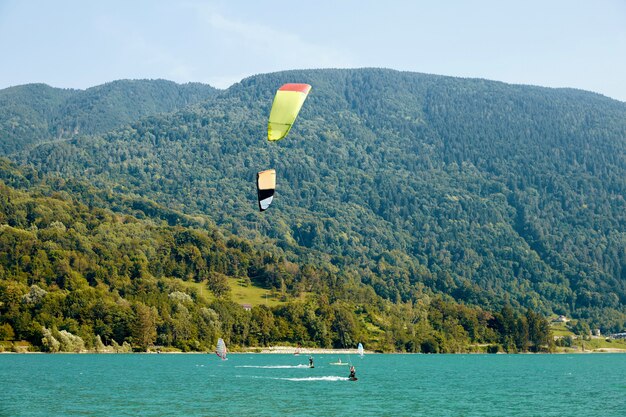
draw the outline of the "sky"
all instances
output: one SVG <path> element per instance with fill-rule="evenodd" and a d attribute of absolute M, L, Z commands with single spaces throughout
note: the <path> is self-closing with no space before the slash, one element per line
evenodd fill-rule
<path fill-rule="evenodd" d="M 509 83 L 584 89 L 626 102 L 626 0 L 436 0 L 289 0 L 181 0 L 177 1 L 143 0 L 70 1 L 0 0 L 0 88 L 29 83 L 42 82 L 57 87 L 82 89 L 119 79 L 167 79 L 179 82 L 204 82 L 223 89 L 251 75 L 293 69 L 382 67 L 406 71 L 497 80 Z"/>

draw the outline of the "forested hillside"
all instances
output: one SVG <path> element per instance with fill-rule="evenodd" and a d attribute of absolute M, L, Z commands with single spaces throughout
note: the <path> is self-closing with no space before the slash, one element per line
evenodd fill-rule
<path fill-rule="evenodd" d="M 575 90 L 519 86 L 474 79 L 463 79 L 384 70 L 341 70 L 293 71 L 249 77 L 205 103 L 170 115 L 148 118 L 99 136 L 79 137 L 61 143 L 43 144 L 16 157 L 18 161 L 63 178 L 83 177 L 99 188 L 151 199 L 187 214 L 206 214 L 220 227 L 243 238 L 262 241 L 269 237 L 291 262 L 327 263 L 341 271 L 351 270 L 380 296 L 395 302 L 418 301 L 424 290 L 450 295 L 459 301 L 497 311 L 508 302 L 517 312 L 529 307 L 544 314 L 557 313 L 583 318 L 604 331 L 624 329 L 626 317 L 626 104 L 596 94 Z M 266 122 L 274 91 L 284 82 L 307 82 L 314 87 L 288 139 L 272 145 L 265 140 Z M 267 213 L 256 212 L 254 181 L 256 171 L 272 167 L 277 169 L 278 187 L 275 202 Z"/>
<path fill-rule="evenodd" d="M 496 313 L 458 304 L 425 290 L 411 303 L 392 303 L 377 296 L 371 288 L 361 283 L 354 270 L 338 270 L 327 264 L 294 263 L 286 260 L 277 247 L 264 248 L 260 243 L 234 237 L 226 238 L 201 217 L 190 218 L 151 203 L 151 212 L 169 214 L 158 218 L 139 210 L 134 202 L 112 194 L 104 198 L 88 185 L 77 181 L 67 183 L 54 178 L 41 177 L 36 171 L 20 169 L 0 158 L 0 341 L 28 340 L 36 350 L 58 351 L 146 349 L 154 345 L 187 351 L 212 349 L 218 337 L 223 337 L 232 348 L 283 343 L 328 347 L 355 347 L 359 341 L 370 348 L 384 351 L 461 352 L 481 349 L 478 345 L 490 344 L 492 350 L 523 351 L 550 347 L 547 320 L 531 310 L 516 314 L 509 305 Z M 271 307 L 265 302 L 255 305 L 248 311 L 230 299 L 231 288 L 254 286 L 271 289 Z M 106 201 L 117 208 L 117 213 L 95 206 Z M 186 223 L 190 226 L 171 225 L 164 221 L 165 216 L 173 223 Z"/>
<path fill-rule="evenodd" d="M 192 83 L 180 85 L 170 81 L 160 80 L 120 80 L 83 90 L 53 88 L 44 84 L 32 84 L 8 88 L 0 91 L 0 154 L 6 155 L 27 147 L 35 143 L 85 134 L 103 133 L 146 116 L 175 111 L 191 104 L 207 100 L 219 91 L 207 85 Z"/>

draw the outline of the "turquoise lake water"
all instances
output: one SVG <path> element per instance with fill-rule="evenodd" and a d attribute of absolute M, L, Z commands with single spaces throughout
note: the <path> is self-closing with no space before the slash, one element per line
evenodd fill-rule
<path fill-rule="evenodd" d="M 314 355 L 316 369 L 309 369 L 307 355 L 231 354 L 226 362 L 213 355 L 140 354 L 98 355 L 80 354 L 36 355 L 0 354 L 0 416 L 340 416 L 626 416 L 626 354 L 552 355 L 367 355 L 362 359 L 345 355 Z M 348 367 L 329 365 L 339 359 L 355 364 L 359 381 L 347 381 Z"/>

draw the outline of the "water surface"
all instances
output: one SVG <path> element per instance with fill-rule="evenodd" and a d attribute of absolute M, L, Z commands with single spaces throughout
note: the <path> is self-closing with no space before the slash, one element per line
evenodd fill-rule
<path fill-rule="evenodd" d="M 308 369 L 308 355 L 232 354 L 226 362 L 213 355 L 147 354 L 84 354 L 30 355 L 0 354 L 0 416 L 334 416 L 626 416 L 626 354 L 566 355 L 367 355 L 363 358 L 345 355 L 314 355 L 315 369 Z M 359 381 L 347 381 L 348 367 L 329 365 L 339 359 L 355 364 Z"/>

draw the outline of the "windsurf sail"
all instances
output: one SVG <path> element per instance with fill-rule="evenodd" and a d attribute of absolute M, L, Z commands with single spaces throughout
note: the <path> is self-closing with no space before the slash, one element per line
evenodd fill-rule
<path fill-rule="evenodd" d="M 359 343 L 358 346 L 357 351 L 358 349 L 358 353 L 362 359 L 363 355 L 364 357 L 364 349 L 362 343 Z"/>
<path fill-rule="evenodd" d="M 227 353 L 227 349 L 224 340 L 221 338 L 219 338 L 217 343 L 216 354 L 219 357 L 223 360 L 226 360 Z"/>

